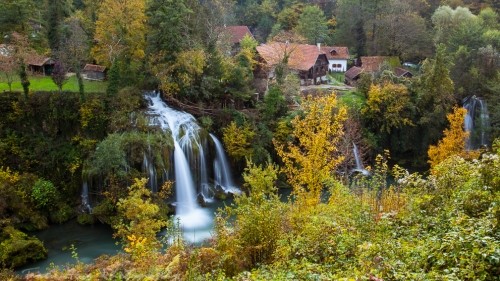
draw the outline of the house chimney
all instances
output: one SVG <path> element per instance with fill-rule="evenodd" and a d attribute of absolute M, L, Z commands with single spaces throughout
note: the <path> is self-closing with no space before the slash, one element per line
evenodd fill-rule
<path fill-rule="evenodd" d="M 317 43 L 318 51 L 321 51 L 321 43 Z"/>

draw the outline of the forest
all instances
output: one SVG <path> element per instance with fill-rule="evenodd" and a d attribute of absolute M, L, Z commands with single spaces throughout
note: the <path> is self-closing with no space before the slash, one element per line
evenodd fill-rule
<path fill-rule="evenodd" d="M 500 280 L 500 3 L 495 0 L 0 0 L 0 255 L 0 280 L 461 280 Z M 47 258 L 48 248 L 35 233 L 73 220 L 84 226 L 108 225 L 122 250 L 89 262 L 79 258 L 79 246 L 67 245 L 73 260 L 42 272 L 19 272 L 22 267 Z M 196 210 L 215 200 L 225 203 L 211 215 L 210 237 L 197 244 L 186 240 L 181 225 L 183 186 L 194 185 L 192 204 Z M 329 56 L 320 50 L 334 46 L 348 49 L 347 70 L 326 71 L 320 85 L 304 83 L 304 71 L 293 64 L 310 54 L 294 55 L 293 45 L 319 53 L 313 60 Z M 186 168 L 196 175 L 185 181 L 178 172 L 180 147 L 186 151 Z M 286 46 L 269 64 L 264 52 L 270 46 Z M 372 71 L 363 68 L 362 62 L 375 57 L 387 58 Z M 163 113 L 188 122 L 178 129 L 161 118 Z M 243 27 L 250 32 L 234 43 L 230 27 Z M 351 84 L 348 73 L 357 67 L 363 69 Z M 219 147 L 223 146 L 228 157 L 227 164 Z M 398 68 L 411 76 L 399 76 Z"/>

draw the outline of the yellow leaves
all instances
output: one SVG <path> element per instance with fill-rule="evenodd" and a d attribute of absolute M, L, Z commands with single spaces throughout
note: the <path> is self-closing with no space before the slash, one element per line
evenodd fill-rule
<path fill-rule="evenodd" d="M 179 72 L 179 78 L 184 85 L 190 85 L 194 78 L 202 74 L 206 63 L 206 56 L 203 50 L 188 50 L 178 54 L 175 64 L 171 66 L 174 70 Z"/>
<path fill-rule="evenodd" d="M 128 247 L 124 247 L 124 251 L 132 256 L 133 260 L 134 260 L 139 263 L 144 260 L 144 258 L 149 257 L 149 256 L 151 252 L 151 247 L 150 242 L 147 238 L 139 236 L 133 234 L 127 236 L 128 243 Z"/>
<path fill-rule="evenodd" d="M 5 183 L 14 184 L 19 181 L 20 178 L 18 173 L 16 172 L 12 172 L 9 167 L 6 168 L 0 167 L 0 183 Z"/>
<path fill-rule="evenodd" d="M 141 248 L 146 244 L 147 240 L 147 238 L 141 237 L 137 237 L 133 234 L 127 236 L 129 247 L 126 247 L 124 248 L 125 252 L 129 253 L 134 252 L 137 248 Z"/>
<path fill-rule="evenodd" d="M 277 191 L 275 187 L 275 181 L 277 180 L 278 168 L 275 164 L 268 163 L 266 167 L 259 165 L 254 164 L 250 161 L 248 161 L 247 166 L 243 174 L 243 178 L 245 182 L 245 186 L 249 188 L 252 198 L 259 200 L 263 198 L 267 195 L 273 194 Z"/>
<path fill-rule="evenodd" d="M 144 35 L 146 31 L 145 22 L 146 22 L 145 7 L 145 0 L 104 0 L 101 5 L 96 23 L 95 40 L 97 42 L 92 52 L 98 62 L 110 66 L 115 59 L 120 56 L 124 56 L 130 58 L 136 62 L 144 58 L 145 39 Z"/>
<path fill-rule="evenodd" d="M 319 198 L 321 190 L 326 181 L 332 177 L 332 173 L 337 165 L 343 161 L 343 156 L 340 155 L 337 147 L 343 135 L 343 123 L 347 117 L 347 111 L 345 107 L 337 107 L 337 103 L 335 95 L 331 95 L 326 97 L 314 98 L 308 97 L 302 105 L 304 113 L 302 116 L 296 116 L 292 121 L 293 132 L 292 133 L 294 140 L 286 143 L 281 143 L 276 140 L 273 140 L 277 152 L 284 162 L 284 166 L 282 170 L 288 177 L 288 179 L 298 197 L 304 196 L 309 197 L 306 204 L 313 204 L 319 202 Z"/>
<path fill-rule="evenodd" d="M 206 65 L 207 57 L 204 51 L 200 49 L 195 49 L 179 52 L 177 55 L 176 60 L 172 63 L 167 63 L 169 64 L 162 63 L 163 57 L 167 54 L 163 52 L 153 57 L 151 61 L 153 65 L 153 71 L 160 80 L 162 89 L 169 95 L 176 95 L 182 88 L 187 87 L 192 84 L 193 81 L 202 75 Z"/>
<path fill-rule="evenodd" d="M 144 253 L 150 253 L 159 247 L 159 243 L 156 237 L 157 232 L 163 227 L 167 225 L 166 221 L 162 220 L 159 213 L 160 209 L 156 204 L 152 203 L 150 198 L 151 192 L 145 186 L 147 179 L 134 179 L 135 183 L 130 187 L 128 196 L 119 200 L 117 204 L 118 214 L 120 218 L 120 223 L 113 225 L 116 231 L 115 235 L 122 238 L 125 244 L 125 251 L 136 257 L 140 256 Z"/>
<path fill-rule="evenodd" d="M 96 125 L 100 119 L 104 118 L 104 104 L 98 98 L 92 98 L 85 101 L 81 106 L 79 110 L 80 116 L 80 121 L 82 128 L 86 128 L 92 125 Z"/>
<path fill-rule="evenodd" d="M 453 113 L 448 114 L 447 118 L 450 124 L 449 128 L 444 130 L 444 137 L 440 140 L 436 146 L 431 145 L 428 150 L 429 161 L 428 161 L 432 168 L 451 156 L 456 155 L 469 158 L 476 158 L 478 153 L 476 152 L 467 152 L 465 148 L 465 143 L 468 136 L 468 133 L 463 129 L 464 119 L 467 112 L 465 108 L 459 108 L 455 107 Z"/>
<path fill-rule="evenodd" d="M 362 110 L 362 114 L 373 121 L 375 127 L 382 131 L 389 133 L 394 128 L 400 128 L 407 125 L 412 126 L 413 124 L 409 117 L 410 96 L 406 86 L 397 84 L 388 83 L 382 86 L 378 85 L 372 85 L 368 93 L 368 99 L 365 106 Z"/>
<path fill-rule="evenodd" d="M 245 157 L 251 157 L 253 154 L 253 149 L 251 146 L 252 141 L 255 135 L 255 133 L 252 129 L 248 123 L 246 123 L 242 126 L 237 126 L 233 120 L 227 127 L 223 128 L 223 141 L 227 151 L 229 155 L 235 159 L 241 159 Z"/>
<path fill-rule="evenodd" d="M 81 167 L 82 163 L 82 161 L 79 157 L 75 157 L 67 166 L 68 166 L 68 169 L 72 175 L 76 172 L 77 169 Z"/>

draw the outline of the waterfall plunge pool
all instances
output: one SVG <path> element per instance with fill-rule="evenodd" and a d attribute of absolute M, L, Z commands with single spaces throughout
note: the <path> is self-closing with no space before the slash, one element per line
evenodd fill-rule
<path fill-rule="evenodd" d="M 209 189 L 209 179 L 213 180 L 214 185 L 220 187 L 226 192 L 239 193 L 239 189 L 233 182 L 228 161 L 221 143 L 214 134 L 199 133 L 203 130 L 198 124 L 193 116 L 185 112 L 178 111 L 168 106 L 161 98 L 158 93 L 149 93 L 144 96 L 149 103 L 147 114 L 150 118 L 150 125 L 159 127 L 167 134 L 171 134 L 174 144 L 173 161 L 170 165 L 174 168 L 172 172 L 173 178 L 168 178 L 175 181 L 175 205 L 176 213 L 174 220 L 182 232 L 184 240 L 188 243 L 201 244 L 212 236 L 214 221 L 214 213 L 216 209 L 223 206 L 224 202 L 215 200 Z M 71 245 L 75 247 L 78 260 L 84 263 L 90 263 L 96 258 L 104 254 L 112 255 L 121 251 L 121 246 L 112 238 L 113 230 L 108 226 L 104 225 L 82 226 L 73 221 L 62 225 L 55 225 L 34 235 L 42 241 L 49 252 L 46 260 L 33 263 L 18 269 L 17 273 L 24 274 L 31 272 L 46 272 L 52 264 L 56 266 L 63 266 L 76 263 L 76 259 L 72 257 Z M 157 166 L 144 155 L 143 172 L 150 176 L 150 188 L 155 192 L 158 181 L 157 176 Z M 92 203 L 88 195 L 90 186 L 83 182 L 82 191 L 82 204 L 87 210 L 92 211 Z M 197 201 L 197 197 L 201 194 L 206 200 L 206 207 L 201 207 Z M 167 232 L 160 232 L 160 236 Z"/>
<path fill-rule="evenodd" d="M 46 273 L 54 266 L 61 268 L 65 266 L 75 264 L 76 260 L 72 256 L 71 245 L 74 245 L 79 261 L 87 264 L 91 263 L 100 256 L 105 255 L 114 255 L 122 251 L 121 243 L 113 238 L 113 231 L 110 226 L 98 223 L 91 225 L 79 225 L 75 219 L 66 223 L 59 225 L 51 225 L 48 229 L 28 234 L 35 236 L 43 242 L 48 251 L 48 257 L 44 260 L 28 264 L 17 269 L 16 273 L 23 275 L 34 272 Z M 183 233 L 183 237 L 186 242 L 197 245 L 201 245 L 213 235 L 213 221 L 215 212 L 226 204 L 230 204 L 231 200 L 228 199 L 224 201 L 215 200 L 211 202 L 207 203 L 206 207 L 200 208 L 207 217 L 208 221 L 197 227 L 181 226 Z M 163 230 L 159 235 L 166 235 Z"/>

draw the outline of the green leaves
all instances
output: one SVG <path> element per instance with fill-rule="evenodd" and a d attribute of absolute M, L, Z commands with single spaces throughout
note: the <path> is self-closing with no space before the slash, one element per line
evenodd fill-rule
<path fill-rule="evenodd" d="M 51 207 L 55 206 L 59 198 L 59 193 L 53 183 L 49 181 L 42 179 L 38 179 L 35 183 L 31 192 L 31 197 L 37 207 L 41 209 L 51 209 Z"/>
<path fill-rule="evenodd" d="M 309 44 L 323 43 L 328 34 L 328 25 L 327 20 L 322 10 L 317 6 L 308 6 L 304 8 L 304 9 L 298 20 L 298 23 L 296 27 L 297 32 L 301 35 L 307 38 Z"/>

